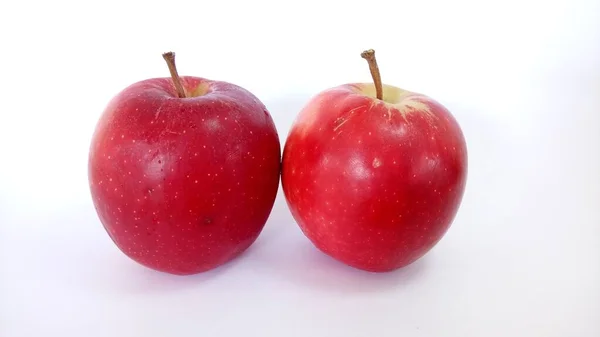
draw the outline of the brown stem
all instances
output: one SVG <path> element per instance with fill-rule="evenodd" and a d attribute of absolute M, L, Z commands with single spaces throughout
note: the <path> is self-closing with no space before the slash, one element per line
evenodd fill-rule
<path fill-rule="evenodd" d="M 376 91 L 376 98 L 382 100 L 383 98 L 383 91 L 381 77 L 380 73 L 375 56 L 375 52 L 373 49 L 369 49 L 362 52 L 361 57 L 367 60 L 369 67 L 371 75 L 373 79 Z"/>
<path fill-rule="evenodd" d="M 162 55 L 168 66 L 170 73 L 172 79 L 177 92 L 179 98 L 186 98 L 186 94 L 183 86 L 181 82 L 181 78 L 179 77 L 175 63 L 175 52 L 167 52 L 162 54 Z"/>

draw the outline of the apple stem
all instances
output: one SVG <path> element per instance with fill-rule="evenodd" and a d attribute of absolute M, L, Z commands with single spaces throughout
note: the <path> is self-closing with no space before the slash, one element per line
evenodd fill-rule
<path fill-rule="evenodd" d="M 183 86 L 181 82 L 181 79 L 178 74 L 175 62 L 175 52 L 167 52 L 162 54 L 163 57 L 167 64 L 168 68 L 179 98 L 186 98 L 186 94 Z"/>
<path fill-rule="evenodd" d="M 382 86 L 381 75 L 377 63 L 375 55 L 375 51 L 373 49 L 369 49 L 362 52 L 361 57 L 367 60 L 369 67 L 371 75 L 373 79 L 376 91 L 376 98 L 382 100 L 383 98 L 383 90 Z"/>

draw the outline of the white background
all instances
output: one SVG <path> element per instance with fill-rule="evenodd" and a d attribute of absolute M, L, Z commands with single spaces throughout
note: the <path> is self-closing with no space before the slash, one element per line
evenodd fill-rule
<path fill-rule="evenodd" d="M 409 1 L 188 1 L 37 1 L 1 1 L 0 15 L 0 337 L 77 336 L 346 336 L 541 336 L 600 337 L 600 4 L 597 0 Z M 271 110 L 283 143 L 296 112 L 318 91 L 341 83 L 371 80 L 366 63 L 358 54 L 367 47 L 376 49 L 384 82 L 428 94 L 447 106 L 460 122 L 468 142 L 470 161 L 466 194 L 458 216 L 444 239 L 424 258 L 399 272 L 379 275 L 353 270 L 329 259 L 314 248 L 295 225 L 280 194 L 263 234 L 243 257 L 210 273 L 189 277 L 176 277 L 147 270 L 124 257 L 105 234 L 93 209 L 87 183 L 87 152 L 94 125 L 108 100 L 126 85 L 150 77 L 169 75 L 160 53 L 175 50 L 180 73 L 233 82 L 254 92 Z"/>

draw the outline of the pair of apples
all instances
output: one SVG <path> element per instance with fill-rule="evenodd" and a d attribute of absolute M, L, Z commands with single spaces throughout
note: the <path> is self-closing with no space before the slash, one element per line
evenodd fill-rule
<path fill-rule="evenodd" d="M 91 143 L 89 157 L 89 182 L 94 206 L 101 222 L 112 240 L 125 255 L 147 267 L 170 274 L 189 275 L 213 269 L 235 258 L 252 245 L 264 227 L 273 207 L 280 180 L 287 203 L 295 220 L 309 240 L 324 253 L 352 267 L 373 272 L 391 271 L 410 264 L 424 255 L 442 238 L 455 217 L 464 193 L 467 170 L 467 154 L 464 136 L 457 122 L 447 109 L 429 97 L 382 83 L 373 49 L 361 54 L 368 62 L 374 83 L 346 84 L 320 92 L 300 112 L 288 134 L 282 154 L 277 130 L 270 114 L 263 103 L 250 92 L 234 84 L 177 74 L 174 52 L 163 54 L 172 77 L 148 79 L 127 87 L 111 100 L 98 122 Z"/>

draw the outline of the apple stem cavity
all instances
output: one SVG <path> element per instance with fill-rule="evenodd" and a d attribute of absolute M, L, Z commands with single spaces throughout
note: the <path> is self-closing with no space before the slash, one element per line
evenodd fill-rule
<path fill-rule="evenodd" d="M 377 63 L 375 55 L 375 51 L 373 49 L 369 49 L 362 52 L 361 57 L 367 60 L 369 67 L 371 75 L 373 79 L 376 91 L 376 98 L 383 101 L 383 90 L 382 86 L 381 75 Z"/>
<path fill-rule="evenodd" d="M 167 64 L 168 68 L 179 98 L 186 98 L 185 90 L 181 82 L 181 79 L 178 74 L 175 62 L 175 52 L 167 52 L 162 55 Z"/>

